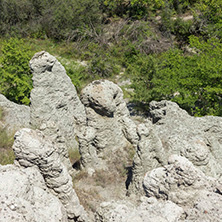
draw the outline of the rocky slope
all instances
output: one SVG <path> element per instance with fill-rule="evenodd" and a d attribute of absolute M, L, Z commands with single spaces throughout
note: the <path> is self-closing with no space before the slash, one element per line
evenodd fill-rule
<path fill-rule="evenodd" d="M 0 106 L 4 111 L 4 124 L 9 125 L 9 129 L 21 129 L 16 132 L 13 148 L 15 155 L 15 160 L 13 165 L 0 166 L 0 221 L 42 222 L 47 221 L 64 222 L 79 221 L 112 222 L 150 222 L 161 221 L 165 222 L 187 221 L 222 221 L 222 141 L 222 117 L 204 117 L 198 118 L 190 116 L 176 104 L 168 101 L 154 102 L 150 103 L 149 117 L 138 120 L 130 115 L 123 97 L 122 90 L 115 84 L 107 80 L 98 80 L 91 83 L 83 90 L 79 99 L 75 89 L 61 64 L 51 55 L 46 52 L 40 52 L 35 55 L 30 62 L 30 67 L 33 73 L 33 83 L 34 87 L 31 94 L 31 108 L 12 103 L 0 94 Z M 81 155 L 80 166 L 74 171 L 68 158 L 68 149 L 78 149 Z"/>

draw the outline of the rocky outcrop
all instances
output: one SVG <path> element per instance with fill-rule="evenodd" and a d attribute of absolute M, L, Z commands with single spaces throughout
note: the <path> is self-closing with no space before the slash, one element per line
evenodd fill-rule
<path fill-rule="evenodd" d="M 5 128 L 9 133 L 15 132 L 15 131 L 24 127 L 29 127 L 30 121 L 30 108 L 27 106 L 23 105 L 19 105 L 15 103 L 8 100 L 4 95 L 0 94 L 0 113 L 1 111 L 0 120 L 0 126 L 1 128 Z"/>
<path fill-rule="evenodd" d="M 42 132 L 29 129 L 22 129 L 15 134 L 15 141 L 13 147 L 15 153 L 17 165 L 27 168 L 28 167 L 37 167 L 41 174 L 44 180 L 47 187 L 53 195 L 59 199 L 63 205 L 67 214 L 68 219 L 71 221 L 78 221 L 82 222 L 86 221 L 86 215 L 84 210 L 82 206 L 80 205 L 79 200 L 73 188 L 71 176 L 68 173 L 66 168 L 61 161 L 60 157 L 56 151 L 57 150 L 56 145 L 51 142 Z"/>
<path fill-rule="evenodd" d="M 107 167 L 106 163 L 113 155 L 117 151 L 124 152 L 123 149 L 124 148 L 131 145 L 129 141 L 127 140 L 126 135 L 132 133 L 126 128 L 127 123 L 131 125 L 135 123 L 129 121 L 129 112 L 123 99 L 123 93 L 121 89 L 115 84 L 107 80 L 96 80 L 91 83 L 82 90 L 81 97 L 81 102 L 85 105 L 86 109 L 87 125 L 85 129 L 79 137 L 79 147 L 82 159 L 82 163 L 84 167 L 89 168 L 98 169 L 102 168 L 106 169 Z"/>
<path fill-rule="evenodd" d="M 150 198 L 142 197 L 138 206 L 137 207 L 133 204 L 126 201 L 112 202 L 106 202 L 102 203 L 100 207 L 97 211 L 95 215 L 95 222 L 111 222 L 115 221 L 122 222 L 175 222 L 179 221 L 179 219 L 184 218 L 184 210 L 180 207 L 170 201 L 159 201 L 155 198 Z"/>
<path fill-rule="evenodd" d="M 186 214 L 186 221 L 218 221 L 218 222 L 222 220 L 222 208 L 221 210 L 222 198 L 221 191 L 219 187 L 221 187 L 221 182 L 211 177 L 207 177 L 201 170 L 197 168 L 187 159 L 183 157 L 176 155 L 171 155 L 168 161 L 168 164 L 163 167 L 154 169 L 149 172 L 145 175 L 144 182 L 144 188 L 148 197 L 155 197 L 159 199 L 165 200 L 169 200 L 173 202 L 179 206 L 183 208 Z"/>
<path fill-rule="evenodd" d="M 49 191 L 45 185 L 44 180 L 37 167 L 35 167 L 24 169 L 12 165 L 0 166 L 0 178 L 1 176 L 0 185 L 0 221 L 3 222 L 44 222 L 52 221 L 53 222 L 68 222 L 67 214 L 64 207 L 60 201 Z"/>
<path fill-rule="evenodd" d="M 131 183 L 129 187 L 129 192 L 138 193 L 136 192 L 144 193 L 142 182 L 144 176 L 146 172 L 158 167 L 163 166 L 167 163 L 168 158 L 173 154 L 181 155 L 185 157 L 190 161 L 204 173 L 209 176 L 219 178 L 222 174 L 222 142 L 221 144 L 222 139 L 221 135 L 222 129 L 222 118 L 218 117 L 191 117 L 186 111 L 181 109 L 177 104 L 169 101 L 156 102 L 154 101 L 150 103 L 150 115 L 152 123 L 148 121 L 137 126 L 138 141 L 134 141 L 136 149 L 136 154 L 133 162 Z"/>
<path fill-rule="evenodd" d="M 149 118 L 140 122 L 132 120 L 123 97 L 123 92 L 117 85 L 107 80 L 95 80 L 82 90 L 80 102 L 74 87 L 61 64 L 52 56 L 46 52 L 40 52 L 35 55 L 29 63 L 33 74 L 33 83 L 34 87 L 31 93 L 31 107 L 21 106 L 8 101 L 4 96 L 0 95 L 0 108 L 4 110 L 1 122 L 2 127 L 17 129 L 30 126 L 36 130 L 25 128 L 16 133 L 13 148 L 16 158 L 14 165 L 0 166 L 0 221 L 43 222 L 47 221 L 58 222 L 85 222 L 90 220 L 81 204 L 73 188 L 72 179 L 68 172 L 71 167 L 68 157 L 68 149 L 78 147 L 81 155 L 81 162 L 84 169 L 74 178 L 81 180 L 76 190 L 84 199 L 83 203 L 86 209 L 93 209 L 89 217 L 94 216 L 95 208 L 92 197 L 98 198 L 97 203 L 104 201 L 96 211 L 94 221 L 99 222 L 109 222 L 113 221 L 124 222 L 151 222 L 160 221 L 165 222 L 222 221 L 222 135 L 222 117 L 192 117 L 175 103 L 167 101 L 155 102 L 150 102 Z M 126 169 L 129 169 L 126 184 L 129 192 L 122 192 L 124 185 L 123 168 L 123 161 Z M 129 152 L 135 148 L 135 154 L 132 167 L 126 164 Z M 91 194 L 91 203 L 86 200 Z M 116 190 L 114 185 L 122 183 Z M 115 191 L 116 195 L 108 195 Z M 90 183 L 85 186 L 84 182 Z M 113 202 L 110 197 L 115 198 Z M 84 185 L 84 189 L 79 188 Z"/>
<path fill-rule="evenodd" d="M 144 222 L 142 221 L 151 222 L 160 221 L 175 222 L 214 221 L 218 222 L 222 220 L 222 212 L 221 208 L 222 200 L 222 181 L 205 175 L 202 171 L 194 166 L 187 158 L 176 155 L 171 155 L 168 160 L 168 164 L 164 165 L 163 167 L 155 168 L 147 172 L 143 180 L 143 186 L 147 197 L 143 196 L 140 198 L 139 202 L 135 203 L 130 199 L 123 201 L 114 201 L 102 203 L 95 213 L 95 222 L 109 222 L 113 221 L 126 222 L 134 221 L 135 222 Z"/>
<path fill-rule="evenodd" d="M 205 116 L 207 117 L 194 117 L 190 116 L 175 103 L 168 101 L 164 101 L 158 102 L 152 101 L 150 105 L 152 120 L 154 123 L 154 127 L 163 145 L 165 153 L 165 160 L 172 154 L 176 154 L 184 156 L 188 159 L 196 166 L 209 176 L 218 177 L 222 176 L 222 117 Z"/>
<path fill-rule="evenodd" d="M 134 193 L 138 193 L 143 194 L 144 190 L 143 189 L 143 185 L 142 183 L 145 173 L 150 170 L 160 166 L 165 163 L 166 163 L 165 155 L 162 143 L 155 130 L 151 122 L 147 120 L 146 119 L 145 123 L 139 124 L 137 127 L 136 131 L 138 136 L 138 140 L 134 140 L 134 144 L 136 147 L 136 153 L 133 160 L 132 172 L 132 176 L 131 183 L 129 189 L 129 193 L 133 192 Z"/>
<path fill-rule="evenodd" d="M 32 127 L 42 130 L 47 135 L 52 136 L 53 139 L 59 147 L 60 154 L 63 158 L 66 165 L 70 167 L 70 164 L 67 159 L 67 149 L 77 149 L 78 145 L 76 139 L 77 134 L 81 127 L 85 125 L 86 119 L 85 110 L 77 95 L 76 90 L 70 79 L 66 74 L 64 67 L 59 63 L 55 57 L 44 51 L 36 53 L 30 62 L 30 67 L 33 74 L 33 89 L 31 92 L 31 104 L 30 108 L 31 114 L 30 118 Z"/>

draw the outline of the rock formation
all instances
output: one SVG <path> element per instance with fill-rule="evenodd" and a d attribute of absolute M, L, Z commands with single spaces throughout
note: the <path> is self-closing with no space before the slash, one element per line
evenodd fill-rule
<path fill-rule="evenodd" d="M 155 130 L 151 122 L 147 120 L 146 119 L 145 123 L 139 124 L 137 127 L 136 131 L 138 136 L 138 140 L 133 141 L 136 148 L 136 153 L 133 160 L 132 173 L 132 180 L 129 189 L 130 192 L 137 193 L 137 192 L 142 193 L 144 192 L 142 183 L 145 173 L 150 170 L 160 166 L 165 163 L 166 163 L 164 150 L 163 147 L 162 143 Z"/>
<path fill-rule="evenodd" d="M 124 222 L 175 222 L 179 221 L 179 219 L 184 217 L 184 210 L 180 207 L 170 201 L 159 201 L 154 198 L 150 198 L 142 197 L 138 206 L 137 207 L 129 202 L 125 201 L 114 202 L 114 201 L 110 202 L 106 202 L 102 203 L 100 207 L 97 211 L 95 215 L 95 222 L 114 222 L 112 221 Z"/>
<path fill-rule="evenodd" d="M 57 152 L 56 144 L 53 144 L 42 132 L 24 128 L 15 134 L 15 141 L 13 147 L 15 154 L 16 158 L 16 162 L 21 166 L 26 168 L 34 166 L 38 167 L 39 170 L 44 179 L 46 185 L 51 192 L 60 200 L 64 207 L 67 214 L 68 219 L 71 221 L 86 221 L 86 216 L 82 206 L 80 205 L 79 200 L 73 188 L 72 180 L 66 168 L 61 161 L 59 156 Z"/>
<path fill-rule="evenodd" d="M 82 163 L 84 167 L 89 168 L 96 169 L 107 168 L 106 164 L 112 155 L 117 151 L 124 152 L 123 149 L 124 148 L 131 145 L 125 136 L 132 133 L 127 129 L 126 124 L 128 123 L 135 124 L 130 122 L 129 121 L 129 112 L 123 99 L 123 93 L 121 89 L 115 84 L 107 80 L 96 80 L 91 83 L 82 90 L 81 97 L 81 102 L 85 105 L 86 109 L 87 125 L 85 129 L 79 137 L 79 147 L 82 159 Z"/>
<path fill-rule="evenodd" d="M 221 135 L 222 129 L 222 119 L 219 117 L 192 117 L 185 111 L 179 108 L 178 104 L 168 101 L 155 102 L 154 101 L 150 103 L 150 116 L 153 123 L 149 122 L 140 124 L 137 128 L 137 132 L 139 139 L 136 143 L 137 150 L 134 159 L 132 170 L 132 182 L 130 186 L 130 191 L 137 192 L 143 192 L 142 182 L 141 182 L 146 172 L 157 167 L 163 166 L 167 163 L 167 159 L 173 154 L 182 155 L 192 162 L 195 166 L 202 170 L 206 175 L 218 178 L 222 175 L 221 161 L 222 153 Z"/>
<path fill-rule="evenodd" d="M 15 132 L 15 131 L 24 127 L 29 127 L 30 119 L 30 108 L 27 106 L 23 105 L 19 105 L 10 101 L 4 96 L 1 93 L 0 96 L 0 105 L 1 113 L 0 125 L 1 127 L 6 129 L 9 133 Z"/>
<path fill-rule="evenodd" d="M 86 119 L 85 110 L 77 95 L 76 90 L 70 79 L 66 74 L 64 67 L 59 63 L 55 57 L 44 51 L 34 54 L 30 62 L 30 67 L 33 74 L 33 89 L 31 92 L 31 104 L 30 108 L 31 114 L 30 118 L 32 127 L 42 130 L 47 135 L 52 136 L 53 140 L 58 144 L 60 154 L 63 158 L 64 163 L 69 167 L 67 149 L 77 149 L 78 145 L 76 139 L 77 133 L 81 127 L 85 125 Z"/>
<path fill-rule="evenodd" d="M 165 160 L 172 154 L 176 154 L 181 155 L 189 159 L 193 164 L 199 168 L 205 173 L 210 176 L 219 177 L 222 175 L 222 132 L 222 118 L 220 117 L 206 116 L 208 117 L 194 117 L 190 116 L 175 103 L 168 101 L 164 101 L 158 102 L 152 101 L 150 105 L 152 119 L 158 136 L 162 142 L 164 148 L 165 154 Z"/>
<path fill-rule="evenodd" d="M 137 222 L 159 222 L 157 221 L 166 222 L 180 222 L 184 221 L 188 222 L 195 221 L 201 222 L 202 221 L 214 221 L 218 222 L 222 220 L 222 212 L 221 208 L 222 200 L 221 190 L 222 186 L 221 180 L 206 176 L 202 171 L 194 166 L 189 160 L 184 157 L 176 155 L 171 155 L 168 160 L 168 164 L 162 167 L 156 168 L 146 173 L 143 182 L 143 186 L 147 197 L 142 196 L 137 204 L 132 202 L 129 200 L 114 202 L 114 201 L 102 203 L 95 213 L 95 222 L 110 222 L 115 221 L 124 222 L 128 222 L 132 221 Z"/>
<path fill-rule="evenodd" d="M 144 188 L 148 197 L 155 197 L 159 199 L 165 200 L 169 200 L 173 202 L 184 209 L 186 216 L 186 221 L 218 221 L 218 222 L 222 220 L 222 210 L 220 206 L 222 203 L 222 197 L 221 192 L 218 188 L 219 181 L 214 178 L 206 176 L 202 171 L 197 168 L 187 159 L 183 157 L 176 155 L 171 155 L 168 161 L 168 164 L 163 167 L 154 169 L 146 174 L 144 180 Z"/>
<path fill-rule="evenodd" d="M 19 167 L 11 165 L 1 166 L 0 164 L 0 178 L 1 176 L 0 185 L 0 222 L 7 222 L 48 222 L 48 221 L 55 222 L 68 222 L 67 215 L 64 207 L 58 198 L 57 198 L 49 191 L 45 185 L 44 180 L 37 167 L 22 169 Z"/>
<path fill-rule="evenodd" d="M 113 171 L 114 165 L 122 161 L 129 152 L 130 148 L 135 149 L 135 153 L 126 184 L 128 189 L 121 193 L 121 200 L 115 201 L 110 199 L 106 192 L 112 192 L 116 189 L 104 190 L 93 195 L 99 197 L 100 207 L 89 214 L 96 217 L 91 221 L 100 222 L 157 222 L 181 222 L 222 221 L 222 117 L 192 117 L 175 103 L 169 101 L 151 102 L 148 118 L 139 123 L 131 118 L 123 97 L 123 92 L 117 85 L 107 80 L 95 80 L 82 90 L 80 102 L 75 89 L 61 64 L 52 56 L 46 52 L 40 52 L 35 55 L 30 62 L 30 66 L 33 73 L 33 83 L 34 87 L 31 93 L 31 107 L 21 106 L 8 101 L 4 96 L 0 95 L 0 106 L 4 114 L 0 124 L 11 129 L 18 129 L 25 127 L 16 133 L 13 148 L 16 157 L 14 165 L 0 166 L 0 221 L 43 222 L 49 221 L 56 222 L 85 222 L 89 219 L 73 188 L 72 179 L 68 172 L 71 166 L 68 157 L 68 148 L 79 147 L 83 171 L 79 175 L 79 180 L 86 173 L 89 184 L 84 184 L 84 179 L 79 185 L 86 186 L 82 191 L 89 189 L 87 195 L 99 189 L 99 184 L 94 190 L 91 183 L 94 179 L 101 183 L 109 170 L 109 176 L 113 176 L 108 182 L 112 183 L 119 174 Z M 28 129 L 29 121 L 34 129 Z M 119 188 L 125 187 L 123 182 Z M 100 193 L 104 194 L 101 199 Z M 86 195 L 81 195 L 86 199 Z"/>

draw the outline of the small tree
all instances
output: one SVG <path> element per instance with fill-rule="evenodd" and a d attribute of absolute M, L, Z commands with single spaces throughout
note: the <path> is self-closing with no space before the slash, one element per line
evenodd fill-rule
<path fill-rule="evenodd" d="M 29 66 L 29 61 L 31 58 L 31 50 L 25 45 L 23 41 L 16 38 L 11 38 L 11 39 L 3 43 L 2 52 L 2 56 L 0 60 L 0 92 L 6 96 L 10 100 L 22 104 L 26 104 L 26 105 L 30 103 L 29 98 L 30 92 L 32 88 L 31 72 Z"/>

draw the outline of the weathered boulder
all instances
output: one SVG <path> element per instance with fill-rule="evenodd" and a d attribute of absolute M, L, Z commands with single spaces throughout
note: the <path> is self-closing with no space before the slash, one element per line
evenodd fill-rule
<path fill-rule="evenodd" d="M 222 195 L 218 191 L 218 181 L 212 177 L 208 177 L 199 169 L 194 166 L 189 160 L 184 157 L 176 155 L 171 155 L 168 161 L 168 164 L 163 167 L 157 168 L 150 171 L 145 175 L 144 182 L 144 187 L 147 197 L 155 197 L 159 199 L 165 200 L 169 200 L 173 202 L 179 206 L 183 208 L 186 213 L 186 221 L 218 221 L 218 222 L 222 220 L 222 211 L 221 207 L 222 201 Z"/>
<path fill-rule="evenodd" d="M 34 54 L 30 62 L 30 67 L 33 74 L 33 89 L 31 92 L 30 118 L 32 127 L 43 130 L 46 135 L 53 136 L 54 142 L 56 142 L 59 147 L 60 154 L 66 159 L 68 155 L 67 152 L 68 149 L 77 149 L 78 145 L 76 139 L 79 129 L 86 124 L 86 119 L 85 108 L 78 98 L 76 90 L 69 77 L 67 76 L 64 68 L 55 57 L 44 51 Z M 66 165 L 70 168 L 70 163 L 66 160 Z"/>
<path fill-rule="evenodd" d="M 1 111 L 0 120 L 0 125 L 1 127 L 6 129 L 9 133 L 13 133 L 13 135 L 15 131 L 24 127 L 29 127 L 30 121 L 30 108 L 27 106 L 23 105 L 19 105 L 15 103 L 8 100 L 4 95 L 0 94 L 0 107 Z"/>
<path fill-rule="evenodd" d="M 122 222 L 178 222 L 180 218 L 184 218 L 184 210 L 180 207 L 170 201 L 159 201 L 154 198 L 150 198 L 142 197 L 138 206 L 126 201 L 110 202 L 105 202 L 101 204 L 100 208 L 96 211 L 95 218 L 95 222 L 111 222 L 115 221 Z"/>
<path fill-rule="evenodd" d="M 13 145 L 13 149 L 15 153 L 16 159 L 17 164 L 25 168 L 30 167 L 38 167 L 39 170 L 44 179 L 46 185 L 50 192 L 60 200 L 64 207 L 67 214 L 68 219 L 71 221 L 77 221 L 82 222 L 87 221 L 87 217 L 85 212 L 82 206 L 80 205 L 79 200 L 73 188 L 72 180 L 60 158 L 59 154 L 56 151 L 56 144 L 51 142 L 41 131 L 37 131 L 29 129 L 22 129 L 15 134 L 15 141 Z"/>
<path fill-rule="evenodd" d="M 154 125 L 157 135 L 160 139 L 163 145 L 165 156 L 164 158 L 167 159 L 172 154 L 176 154 L 184 156 L 190 160 L 193 164 L 199 168 L 205 173 L 210 176 L 218 177 L 222 176 L 222 117 L 205 116 L 207 117 L 193 117 L 188 115 L 186 111 L 182 110 L 177 104 L 169 101 L 165 101 L 157 102 L 154 101 L 150 103 L 150 112 Z"/>
<path fill-rule="evenodd" d="M 0 178 L 1 176 L 0 185 L 0 221 L 3 222 L 40 222 L 38 221 L 45 222 L 51 221 L 54 222 L 68 222 L 67 215 L 63 205 L 47 188 L 44 183 L 44 180 L 38 169 L 34 167 L 26 169 L 22 169 L 18 167 L 12 165 L 0 166 Z"/>
<path fill-rule="evenodd" d="M 144 190 L 143 189 L 143 183 L 142 183 L 144 176 L 146 172 L 155 168 L 161 166 L 165 163 L 167 163 L 165 157 L 165 151 L 164 151 L 162 143 L 155 130 L 155 129 L 150 121 L 146 120 L 145 122 L 138 125 L 136 131 L 138 136 L 138 140 L 134 140 L 134 144 L 136 147 L 136 153 L 133 160 L 132 172 L 132 176 L 130 186 L 128 190 L 128 193 L 138 193 L 143 194 Z"/>
<path fill-rule="evenodd" d="M 87 125 L 85 129 L 79 137 L 80 151 L 82 159 L 82 163 L 84 167 L 89 168 L 97 169 L 102 168 L 106 168 L 106 164 L 108 160 L 110 160 L 117 150 L 124 153 L 123 148 L 131 145 L 131 144 L 126 137 L 126 135 L 131 135 L 131 131 L 127 129 L 126 125 L 132 125 L 132 129 L 134 123 L 129 121 L 129 112 L 123 99 L 123 93 L 121 89 L 115 84 L 107 80 L 96 80 L 91 83 L 82 90 L 81 97 L 81 102 L 85 105 L 86 109 Z"/>

